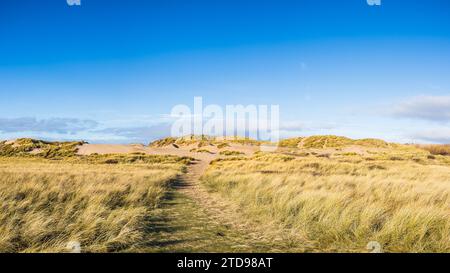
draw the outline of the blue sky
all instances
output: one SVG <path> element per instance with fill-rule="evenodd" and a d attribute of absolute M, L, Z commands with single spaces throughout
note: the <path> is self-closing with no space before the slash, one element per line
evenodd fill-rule
<path fill-rule="evenodd" d="M 205 104 L 280 104 L 282 137 L 322 134 L 336 134 L 357 138 L 372 137 L 401 142 L 450 142 L 450 3 L 446 0 L 416 0 L 404 1 L 382 0 L 381 6 L 369 6 L 365 0 L 332 1 L 328 0 L 283 1 L 211 0 L 119 1 L 81 0 L 81 6 L 68 6 L 65 0 L 4 0 L 0 6 L 0 138 L 35 137 L 50 139 L 84 139 L 93 142 L 144 142 L 167 135 L 171 119 L 167 117 L 174 105 L 181 104 L 192 105 L 194 96 L 202 96 Z"/>

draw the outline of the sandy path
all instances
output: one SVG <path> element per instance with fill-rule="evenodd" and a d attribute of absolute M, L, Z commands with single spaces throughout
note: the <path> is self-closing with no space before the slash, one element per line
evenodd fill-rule
<path fill-rule="evenodd" d="M 168 147 L 160 148 L 146 147 L 142 145 L 111 145 L 87 144 L 79 147 L 79 154 L 86 155 L 94 153 L 102 154 L 115 153 L 127 153 L 140 152 L 148 154 L 186 156 L 193 157 L 196 161 L 188 166 L 186 173 L 179 177 L 177 184 L 169 194 L 169 198 L 154 218 L 159 220 L 149 223 L 153 233 L 149 239 L 149 246 L 144 247 L 144 251 L 181 252 L 179 251 L 216 252 L 299 252 L 309 251 L 303 246 L 292 246 L 282 233 L 276 232 L 277 228 L 269 228 L 270 223 L 261 223 L 250 221 L 248 216 L 243 215 L 238 205 L 228 201 L 219 194 L 210 192 L 203 186 L 200 180 L 212 160 L 220 157 L 217 150 L 212 147 L 208 147 L 212 154 L 191 152 L 192 147 Z M 252 147 L 242 147 L 235 145 L 229 148 L 243 153 L 250 156 L 258 148 Z"/>
<path fill-rule="evenodd" d="M 261 223 L 250 220 L 248 216 L 244 215 L 241 208 L 238 205 L 227 200 L 217 193 L 209 192 L 202 184 L 200 180 L 212 160 L 218 157 L 215 155 L 209 156 L 193 157 L 197 159 L 196 163 L 189 166 L 185 175 L 181 179 L 184 185 L 179 190 L 179 192 L 191 199 L 208 214 L 208 221 L 204 225 L 223 226 L 233 229 L 236 232 L 241 234 L 240 244 L 233 247 L 242 252 L 307 252 L 314 251 L 311 247 L 306 244 L 302 245 L 292 245 L 286 234 L 283 234 L 280 229 L 274 227 L 272 223 Z"/>

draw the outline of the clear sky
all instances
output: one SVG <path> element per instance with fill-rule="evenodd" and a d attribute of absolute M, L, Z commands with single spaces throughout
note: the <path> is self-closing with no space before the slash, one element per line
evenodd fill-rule
<path fill-rule="evenodd" d="M 93 142 L 145 142 L 168 134 L 169 114 L 173 106 L 180 104 L 192 105 L 194 96 L 202 96 L 205 104 L 280 104 L 283 137 L 319 134 L 336 134 L 356 138 L 373 137 L 402 142 L 450 142 L 450 2 L 446 0 L 381 0 L 381 6 L 369 6 L 365 0 L 297 0 L 293 1 L 239 0 L 166 0 L 162 1 L 120 0 L 81 0 L 81 6 L 68 6 L 65 0 L 2 0 L 0 6 L 0 138 L 33 137 L 48 139 L 84 139 Z"/>

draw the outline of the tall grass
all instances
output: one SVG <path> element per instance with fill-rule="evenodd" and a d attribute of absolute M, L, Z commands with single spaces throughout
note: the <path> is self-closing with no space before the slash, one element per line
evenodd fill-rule
<path fill-rule="evenodd" d="M 424 149 L 428 151 L 433 155 L 438 155 L 449 156 L 450 154 L 450 145 L 448 144 L 444 144 L 446 145 L 418 145 L 417 147 Z"/>
<path fill-rule="evenodd" d="M 150 216 L 153 210 L 159 206 L 171 181 L 182 171 L 183 163 L 173 163 L 115 164 L 55 162 L 40 159 L 0 158 L 0 252 L 65 252 L 68 241 L 79 241 L 84 252 L 108 252 L 127 251 L 131 249 L 138 249 L 143 242 Z"/>
<path fill-rule="evenodd" d="M 357 156 L 322 158 L 312 156 L 304 157 L 290 157 L 273 154 L 259 154 L 251 159 L 230 160 L 224 159 L 215 161 L 203 178 L 203 182 L 210 190 L 219 192 L 231 201 L 240 205 L 243 211 L 251 218 L 283 230 L 285 234 L 292 234 L 292 240 L 300 244 L 312 245 L 317 251 L 364 251 L 367 243 L 374 240 L 381 243 L 385 251 L 396 252 L 450 252 L 450 166 L 446 164 L 434 164 L 432 160 L 420 164 L 408 157 L 404 159 L 397 155 L 400 160 L 381 159 L 365 158 Z"/>

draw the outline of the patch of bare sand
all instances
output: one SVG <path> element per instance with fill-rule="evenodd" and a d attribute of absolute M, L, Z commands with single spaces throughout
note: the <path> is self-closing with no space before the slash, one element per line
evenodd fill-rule
<path fill-rule="evenodd" d="M 16 148 L 20 146 L 17 142 L 17 139 L 10 139 L 12 140 L 8 140 L 4 143 L 7 145 L 12 145 L 13 148 Z"/>
<path fill-rule="evenodd" d="M 39 148 L 35 148 L 37 149 L 33 149 L 33 150 L 28 153 L 34 155 L 35 155 L 40 153 L 44 151 L 43 150 Z"/>
<path fill-rule="evenodd" d="M 78 147 L 78 153 L 79 155 L 102 154 L 122 154 L 140 152 L 145 152 L 144 146 L 132 145 L 107 144 L 85 144 Z"/>
<path fill-rule="evenodd" d="M 164 147 L 150 147 L 142 145 L 131 145 L 109 144 L 85 144 L 78 147 L 78 155 L 103 154 L 118 154 L 141 153 L 153 155 L 171 155 L 183 157 L 184 156 L 193 158 L 199 161 L 210 162 L 218 157 L 216 152 L 211 153 L 204 153 L 190 152 L 194 147 L 186 146 L 177 148 L 171 145 Z"/>
<path fill-rule="evenodd" d="M 140 144 L 130 144 L 126 145 L 116 144 L 85 144 L 78 147 L 78 155 L 103 154 L 121 154 L 134 153 L 138 152 L 147 154 L 164 155 L 187 156 L 200 160 L 204 160 L 208 162 L 218 157 L 221 150 L 229 150 L 241 152 L 250 157 L 255 152 L 259 150 L 259 147 L 255 146 L 249 146 L 234 144 L 222 149 L 219 149 L 215 146 L 204 146 L 200 148 L 196 145 L 192 145 L 177 147 L 171 145 L 163 147 L 151 147 Z M 210 151 L 211 153 L 194 152 L 193 149 L 206 150 Z"/>
<path fill-rule="evenodd" d="M 11 139 L 13 140 L 8 140 L 4 143 L 7 145 L 9 145 L 13 144 L 14 145 L 16 141 L 16 139 Z"/>

